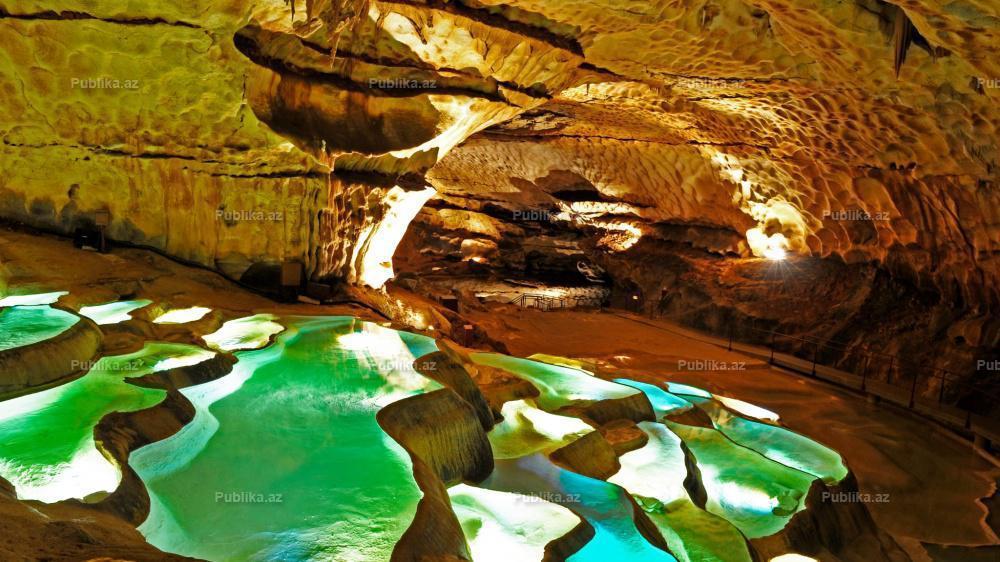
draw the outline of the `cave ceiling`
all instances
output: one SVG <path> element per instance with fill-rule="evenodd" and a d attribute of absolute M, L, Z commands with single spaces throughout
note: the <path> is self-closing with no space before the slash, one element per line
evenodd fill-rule
<path fill-rule="evenodd" d="M 304 256 L 317 272 L 351 269 L 350 250 L 323 264 L 316 248 L 367 227 L 371 219 L 352 215 L 352 201 L 373 208 L 351 185 L 401 184 L 406 191 L 432 187 L 451 204 L 477 210 L 490 203 L 508 207 L 553 209 L 600 228 L 644 235 L 663 225 L 694 225 L 731 232 L 741 240 L 731 251 L 759 255 L 772 244 L 802 254 L 856 261 L 893 259 L 996 295 L 998 273 L 997 102 L 1000 97 L 1000 4 L 992 0 L 754 0 L 410 0 L 220 1 L 5 0 L 0 5 L 0 125 L 3 214 L 53 226 L 100 203 L 112 206 L 118 237 L 160 247 L 173 254 L 240 272 L 260 257 Z M 219 225 L 209 220 L 217 210 L 263 206 L 281 209 L 282 225 Z M 316 213 L 333 208 L 335 227 L 311 224 Z"/>

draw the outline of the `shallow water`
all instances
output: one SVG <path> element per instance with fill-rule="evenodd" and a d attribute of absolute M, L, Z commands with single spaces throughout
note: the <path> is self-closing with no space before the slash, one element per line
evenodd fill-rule
<path fill-rule="evenodd" d="M 474 353 L 470 355 L 475 363 L 503 369 L 533 384 L 541 393 L 536 401 L 541 410 L 554 411 L 566 406 L 578 403 L 629 397 L 640 393 L 636 389 L 600 379 L 578 369 L 494 353 Z"/>
<path fill-rule="evenodd" d="M 239 361 L 230 375 L 183 391 L 197 409 L 196 419 L 175 436 L 136 451 L 129 462 L 146 484 L 153 502 L 150 516 L 139 528 L 151 543 L 166 551 L 215 560 L 322 560 L 357 561 L 387 560 L 396 542 L 410 523 L 421 495 L 414 480 L 409 455 L 377 426 L 376 410 L 394 401 L 441 387 L 411 369 L 414 358 L 437 349 L 432 339 L 387 329 L 347 317 L 281 319 L 288 328 L 266 349 L 236 353 Z"/>
<path fill-rule="evenodd" d="M 211 312 L 211 308 L 196 306 L 188 308 L 168 310 L 154 319 L 152 323 L 161 324 L 183 324 L 197 321 L 201 319 Z"/>
<path fill-rule="evenodd" d="M 665 551 L 653 546 L 639 532 L 634 523 L 634 509 L 626 491 L 615 484 L 587 477 L 558 467 L 542 454 L 536 454 L 516 459 L 497 460 L 494 472 L 479 487 L 519 494 L 526 497 L 525 501 L 548 501 L 568 508 L 588 521 L 595 530 L 595 537 L 567 560 L 575 562 L 604 562 L 615 560 L 672 562 L 677 560 Z"/>
<path fill-rule="evenodd" d="M 134 311 L 145 307 L 153 303 L 151 300 L 142 299 L 140 300 L 130 300 L 113 302 L 97 305 L 80 307 L 79 314 L 89 318 L 99 325 L 107 325 L 120 323 L 130 320 L 132 317 L 130 313 Z"/>
<path fill-rule="evenodd" d="M 680 439 L 661 423 L 641 422 L 639 426 L 649 439 L 645 446 L 620 456 L 621 469 L 608 480 L 621 486 L 637 497 L 647 514 L 663 535 L 671 549 L 682 562 L 750 562 L 751 558 L 744 540 L 739 531 L 724 519 L 700 509 L 691 500 L 684 486 L 687 470 Z"/>
<path fill-rule="evenodd" d="M 52 502 L 70 498 L 83 498 L 92 494 L 112 491 L 118 486 L 120 475 L 119 469 L 97 450 L 93 436 L 95 426 L 107 413 L 136 411 L 158 404 L 167 394 L 161 390 L 142 388 L 125 382 L 126 378 L 140 377 L 150 373 L 201 362 L 214 356 L 214 352 L 183 344 L 149 343 L 140 351 L 131 354 L 101 358 L 83 377 L 57 387 L 6 401 L 0 403 L 0 475 L 13 483 L 20 498 Z"/>
<path fill-rule="evenodd" d="M 693 408 L 693 404 L 687 400 L 664 390 L 658 386 L 628 379 L 618 378 L 615 382 L 632 387 L 643 392 L 650 401 L 658 421 L 665 416 L 682 413 Z"/>
<path fill-rule="evenodd" d="M 270 314 L 257 314 L 251 316 L 243 317 L 225 322 L 217 331 L 206 335 L 202 338 L 209 347 L 222 351 L 234 351 L 258 349 L 267 345 L 271 337 L 283 331 L 284 327 L 275 321 L 275 316 Z"/>
<path fill-rule="evenodd" d="M 535 407 L 526 400 L 507 401 L 502 408 L 503 421 L 497 424 L 488 435 L 495 459 L 516 458 L 539 452 L 550 452 L 596 430 L 578 418 L 549 413 Z"/>
<path fill-rule="evenodd" d="M 389 403 L 441 387 L 412 369 L 414 359 L 437 350 L 434 340 L 345 317 L 299 317 L 286 319 L 259 314 L 230 321 L 203 339 L 213 349 L 236 352 L 238 362 L 228 376 L 180 391 L 195 405 L 196 417 L 176 435 L 133 452 L 129 462 L 148 487 L 152 512 L 139 529 L 152 544 L 166 551 L 217 561 L 240 560 L 386 560 L 413 518 L 420 496 L 408 454 L 377 425 L 376 412 Z M 837 481 L 847 472 L 836 452 L 783 428 L 740 417 L 721 407 L 716 396 L 695 387 L 670 383 L 669 389 L 625 379 L 608 382 L 570 364 L 559 365 L 490 353 L 475 353 L 475 362 L 505 369 L 538 387 L 538 399 L 507 402 L 503 420 L 489 435 L 497 462 L 493 474 L 479 486 L 459 485 L 448 490 L 476 560 L 540 559 L 546 545 L 586 519 L 597 534 L 569 560 L 588 562 L 613 560 L 674 561 L 674 556 L 653 546 L 636 528 L 633 497 L 682 561 L 748 562 L 749 556 L 739 531 L 752 538 L 774 534 L 799 508 L 813 478 Z M 15 484 L 20 497 L 50 501 L 90 496 L 93 500 L 114 489 L 120 480 L 119 469 L 103 457 L 93 442 L 93 427 L 110 411 L 136 411 L 162 402 L 165 392 L 129 385 L 125 379 L 203 361 L 215 352 L 189 345 L 150 343 L 139 353 L 102 359 L 80 380 L 0 404 L 0 474 Z M 659 420 L 697 405 L 710 415 L 717 429 L 648 422 L 638 424 L 650 439 L 647 445 L 620 457 L 621 470 L 605 483 L 555 466 L 545 455 L 595 430 L 581 419 L 551 413 L 569 405 L 634 396 L 641 391 L 648 397 Z M 38 304 L 0 309 L 0 320 L 24 325 L 21 340 L 50 337 L 62 321 L 76 323 L 78 316 Z M 706 512 L 693 504 L 682 484 L 686 475 L 682 440 L 697 460 L 709 498 Z M 142 300 L 91 307 L 94 319 L 105 324 L 123 320 Z M 776 414 L 728 397 L 725 405 L 747 415 L 777 419 Z"/>
<path fill-rule="evenodd" d="M 848 470 L 839 454 L 831 449 L 806 437 L 785 428 L 742 418 L 720 409 L 706 406 L 715 426 L 733 441 L 783 465 L 814 475 L 828 484 L 836 484 L 848 475 Z"/>
<path fill-rule="evenodd" d="M 34 294 L 9 295 L 0 299 L 0 307 L 24 306 L 47 305 L 54 304 L 63 296 L 69 294 L 68 291 L 59 291 L 55 292 Z"/>
<path fill-rule="evenodd" d="M 667 427 L 683 441 L 696 459 L 708 497 L 707 510 L 728 520 L 749 538 L 757 538 L 774 534 L 783 528 L 792 515 L 804 507 L 803 503 L 814 476 L 780 464 L 733 442 L 717 430 L 666 422 Z"/>
<path fill-rule="evenodd" d="M 0 308 L 0 351 L 32 344 L 52 338 L 64 332 L 81 320 L 79 317 L 71 313 L 45 305 L 17 306 Z"/>
<path fill-rule="evenodd" d="M 535 498 L 460 484 L 449 489 L 452 507 L 462 526 L 474 562 L 501 562 L 542 560 L 546 545 L 569 532 L 580 523 L 580 519 L 569 510 L 553 503 Z"/>

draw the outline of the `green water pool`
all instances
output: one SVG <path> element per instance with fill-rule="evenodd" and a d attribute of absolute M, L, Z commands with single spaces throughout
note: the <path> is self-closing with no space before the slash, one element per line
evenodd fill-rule
<path fill-rule="evenodd" d="M 570 510 L 590 523 L 596 535 L 568 560 L 576 562 L 605 562 L 609 560 L 675 561 L 674 557 L 649 543 L 635 525 L 633 504 L 629 501 L 628 492 L 616 484 L 577 474 L 556 465 L 545 455 L 593 431 L 593 427 L 576 418 L 553 414 L 534 407 L 530 400 L 506 402 L 502 410 L 504 419 L 488 434 L 496 461 L 495 471 L 477 487 L 514 494 L 519 499 L 510 508 L 515 511 L 528 509 L 539 503 L 552 503 Z M 524 366 L 516 362 L 507 364 L 514 368 Z"/>
<path fill-rule="evenodd" d="M 536 401 L 542 410 L 554 411 L 569 405 L 611 399 L 625 398 L 640 393 L 636 389 L 597 378 L 588 373 L 578 369 L 494 353 L 474 353 L 470 355 L 475 363 L 503 369 L 530 382 L 539 390 L 540 394 Z"/>
<path fill-rule="evenodd" d="M 743 537 L 737 529 L 723 518 L 705 511 L 694 504 L 684 486 L 687 470 L 680 438 L 660 423 L 642 422 L 638 426 L 648 437 L 647 445 L 639 449 L 620 456 L 621 469 L 608 480 L 621 486 L 634 495 L 666 540 L 672 551 L 683 562 L 750 562 L 751 558 Z"/>
<path fill-rule="evenodd" d="M 129 462 L 147 486 L 152 510 L 139 529 L 152 544 L 166 551 L 215 561 L 276 560 L 332 560 L 348 562 L 389 559 L 397 541 L 412 521 L 421 496 L 408 454 L 377 425 L 376 411 L 398 400 L 442 387 L 413 369 L 414 359 L 437 350 L 434 340 L 346 317 L 278 317 L 262 314 L 231 320 L 203 338 L 208 348 L 236 354 L 238 361 L 228 376 L 181 391 L 195 407 L 196 417 L 176 435 L 133 452 Z M 532 383 L 541 392 L 538 398 L 507 402 L 502 408 L 503 419 L 489 434 L 497 466 L 486 482 L 454 486 L 448 491 L 475 561 L 540 560 L 546 545 L 586 519 L 596 535 L 569 559 L 575 562 L 605 562 L 609 560 L 674 561 L 673 555 L 652 545 L 637 529 L 633 501 L 637 501 L 681 562 L 749 562 L 744 537 L 759 538 L 780 531 L 801 505 L 814 478 L 837 483 L 847 472 L 838 453 L 782 427 L 748 418 L 775 421 L 778 415 L 755 405 L 672 382 L 667 389 L 627 379 L 603 380 L 567 361 L 560 365 L 490 353 L 474 353 L 476 363 L 502 368 Z M 19 497 L 50 502 L 71 498 L 98 499 L 118 486 L 120 470 L 103 456 L 92 439 L 95 425 L 108 413 L 134 411 L 159 404 L 166 393 L 129 384 L 126 379 L 204 361 L 216 352 L 184 344 L 150 343 L 137 353 L 100 359 L 83 378 L 52 389 L 0 403 L 0 475 L 14 483 Z M 620 456 L 621 469 L 606 482 L 557 467 L 546 455 L 596 429 L 579 419 L 554 413 L 569 405 L 633 396 L 643 392 L 661 421 L 638 424 L 649 440 L 645 446 Z M 81 319 L 41 303 L 0 308 L 0 325 L 19 328 L 0 331 L 0 350 L 52 337 Z M 686 474 L 682 442 L 695 458 L 709 499 L 704 511 L 692 502 L 683 484 Z M 145 301 L 124 301 L 80 310 L 100 324 L 122 321 Z M 716 427 L 702 428 L 670 422 L 666 417 L 696 406 L 707 412 Z M 31 299 L 50 301 L 62 292 Z"/>
<path fill-rule="evenodd" d="M 132 317 L 130 313 L 152 304 L 151 300 L 142 299 L 138 300 L 129 300 L 112 302 L 98 305 L 80 307 L 79 314 L 89 318 L 99 325 L 109 325 L 129 321 Z"/>
<path fill-rule="evenodd" d="M 687 400 L 664 390 L 657 386 L 650 384 L 623 378 L 619 378 L 614 381 L 623 385 L 632 387 L 645 393 L 651 404 L 658 421 L 665 416 L 682 413 L 693 408 L 693 404 Z"/>
<path fill-rule="evenodd" d="M 45 305 L 0 307 L 0 351 L 33 344 L 58 336 L 80 321 L 79 317 L 71 313 Z"/>
<path fill-rule="evenodd" d="M 697 461 L 704 486 L 708 494 L 707 510 L 728 520 L 749 538 L 757 538 L 771 535 L 781 530 L 794 513 L 802 509 L 805 498 L 814 476 L 775 462 L 730 440 L 718 430 L 666 422 L 667 427 L 682 439 Z"/>
<path fill-rule="evenodd" d="M 578 418 L 549 413 L 537 408 L 527 400 L 518 400 L 505 403 L 501 412 L 503 420 L 494 427 L 488 435 L 495 458 L 501 459 L 522 457 L 536 452 L 550 452 L 594 431 L 593 427 Z"/>
<path fill-rule="evenodd" d="M 710 401 L 703 401 L 698 405 L 709 414 L 716 428 L 733 441 L 781 464 L 812 475 L 831 485 L 839 482 L 849 474 L 841 456 L 831 449 L 804 436 L 782 427 L 747 419 L 734 415 Z"/>
<path fill-rule="evenodd" d="M 202 338 L 209 347 L 222 351 L 235 351 L 257 349 L 266 346 L 271 337 L 283 331 L 284 327 L 275 321 L 276 317 L 270 314 L 257 314 L 251 316 L 243 317 L 225 322 L 217 331 L 206 335 Z"/>
<path fill-rule="evenodd" d="M 163 343 L 149 343 L 141 350 L 131 354 L 103 358 L 96 362 L 85 376 L 55 388 L 0 402 L 0 474 L 14 485 L 19 498 L 51 502 L 72 498 L 81 498 L 114 491 L 120 479 L 120 470 L 97 450 L 93 435 L 94 427 L 107 413 L 135 411 L 155 405 L 165 398 L 165 391 L 143 388 L 126 383 L 124 379 L 200 362 L 212 357 L 214 353 L 190 345 Z"/>
<path fill-rule="evenodd" d="M 565 535 L 580 523 L 580 519 L 566 508 L 538 498 L 528 502 L 526 496 L 460 484 L 449 489 L 449 494 L 453 510 L 460 521 L 474 562 L 501 562 L 542 560 L 548 543 Z"/>
<path fill-rule="evenodd" d="M 566 507 L 589 522 L 595 532 L 594 537 L 568 559 L 573 562 L 606 562 L 610 560 L 624 560 L 642 562 L 673 562 L 677 560 L 669 553 L 654 546 L 638 531 L 634 519 L 634 509 L 626 491 L 618 485 L 581 475 L 558 467 L 542 454 L 535 454 L 515 459 L 498 460 L 494 471 L 479 487 L 522 495 L 524 502 L 547 501 Z"/>
<path fill-rule="evenodd" d="M 412 520 L 421 494 L 413 478 L 411 461 L 405 451 L 378 427 L 375 414 L 383 405 L 441 387 L 410 369 L 413 359 L 437 349 L 432 339 L 383 328 L 348 317 L 281 318 L 287 328 L 269 348 L 237 353 L 239 360 L 232 373 L 218 380 L 182 390 L 198 410 L 194 421 L 174 436 L 136 451 L 129 462 L 146 484 L 152 503 L 151 513 L 139 529 L 153 545 L 167 551 L 216 561 L 237 560 L 318 560 L 365 561 L 388 560 L 394 546 Z"/>

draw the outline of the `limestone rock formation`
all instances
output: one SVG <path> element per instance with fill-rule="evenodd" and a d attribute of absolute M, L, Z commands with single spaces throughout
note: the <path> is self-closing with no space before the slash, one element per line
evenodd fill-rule
<path fill-rule="evenodd" d="M 996 295 L 996 139 L 997 11 L 988 1 L 971 2 L 966 10 L 943 10 L 933 2 L 799 2 L 772 0 L 753 6 L 734 0 L 713 0 L 694 7 L 674 2 L 505 1 L 255 2 L 239 6 L 203 0 L 187 9 L 106 1 L 82 4 L 51 0 L 5 7 L 0 25 L 6 47 L 0 78 L 10 101 L 0 119 L 3 133 L 3 216 L 66 232 L 108 208 L 113 238 L 151 245 L 240 277 L 252 263 L 302 260 L 311 275 L 352 278 L 351 266 L 317 250 L 325 244 L 349 255 L 365 221 L 386 211 L 374 172 L 393 185 L 405 174 L 450 196 L 493 202 L 513 199 L 533 210 L 542 202 L 575 228 L 592 228 L 610 249 L 673 224 L 736 235 L 728 244 L 696 232 L 690 241 L 719 251 L 760 252 L 760 236 L 800 253 L 862 261 L 921 250 L 937 259 L 905 258 L 916 270 L 959 280 L 965 294 Z M 897 80 L 890 29 L 897 20 L 909 22 L 915 36 Z M 357 173 L 374 196 L 349 195 L 355 182 L 329 173 Z M 353 219 L 332 211 L 343 196 L 352 201 Z M 863 219 L 840 220 L 848 211 Z"/>
<path fill-rule="evenodd" d="M 1000 347 L 1000 209 L 997 101 L 1000 95 L 1000 7 L 991 0 L 755 0 L 255 0 L 247 3 L 200 0 L 179 4 L 109 0 L 33 0 L 0 5 L 0 218 L 68 235 L 110 217 L 106 232 L 115 241 L 149 246 L 258 286 L 276 284 L 283 264 L 300 268 L 307 280 L 364 286 L 379 309 L 401 309 L 382 288 L 394 276 L 397 245 L 403 249 L 408 275 L 457 274 L 498 279 L 532 277 L 608 284 L 617 303 L 628 302 L 644 312 L 674 311 L 682 322 L 718 330 L 774 325 L 766 309 L 729 303 L 732 286 L 699 287 L 707 272 L 754 278 L 769 260 L 790 264 L 786 275 L 810 280 L 787 299 L 800 302 L 828 288 L 823 309 L 786 328 L 795 335 L 847 342 L 835 361 L 854 366 L 864 341 L 896 354 L 934 340 L 915 360 L 971 376 L 970 360 Z M 765 303 L 785 280 L 772 279 L 744 290 L 746 301 Z M 847 277 L 862 295 L 841 308 L 834 284 Z M 402 314 L 423 330 L 431 321 Z"/>
<path fill-rule="evenodd" d="M 86 370 L 96 356 L 102 341 L 102 333 L 93 322 L 85 318 L 80 318 L 74 324 L 54 337 L 23 346 L 0 350 L 0 370 L 4 375 L 3 382 L 0 386 L 0 398 L 8 398 L 26 390 L 53 384 L 63 381 Z M 20 329 L 15 326 L 10 326 L 12 330 Z"/>

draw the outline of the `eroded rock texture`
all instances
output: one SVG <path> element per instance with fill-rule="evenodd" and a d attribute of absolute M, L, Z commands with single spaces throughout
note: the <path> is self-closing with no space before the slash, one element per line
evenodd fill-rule
<path fill-rule="evenodd" d="M 0 6 L 0 29 L 4 46 L 0 84 L 8 101 L 0 118 L 3 137 L 2 216 L 64 233 L 93 222 L 97 210 L 111 211 L 111 238 L 154 246 L 180 257 L 211 265 L 238 279 L 252 266 L 300 260 L 309 276 L 335 278 L 381 286 L 364 278 L 367 233 L 396 216 L 388 191 L 425 192 L 424 172 L 470 134 L 544 103 L 551 94 L 583 81 L 578 46 L 534 25 L 513 23 L 491 12 L 446 4 L 326 0 L 312 2 L 198 3 L 181 7 L 115 2 L 18 2 Z M 382 237 L 399 239 L 410 218 L 403 216 Z"/>
<path fill-rule="evenodd" d="M 280 261 L 301 261 L 307 277 L 379 287 L 394 274 L 392 257 L 401 238 L 409 271 L 509 275 L 576 274 L 577 262 L 603 264 L 618 291 L 643 294 L 645 310 L 685 307 L 678 284 L 637 278 L 634 263 L 645 262 L 644 277 L 670 278 L 679 272 L 641 252 L 640 239 L 694 250 L 724 266 L 751 257 L 805 256 L 872 272 L 865 292 L 918 296 L 922 306 L 957 311 L 931 331 L 952 363 L 997 346 L 998 269 L 997 101 L 1000 96 L 1000 11 L 995 1 L 875 0 L 273 0 L 171 4 L 112 0 L 7 0 L 0 3 L 0 151 L 0 217 L 68 233 L 109 210 L 111 238 L 153 246 L 247 280 L 272 278 Z M 744 307 L 730 316 L 761 317 Z"/>

